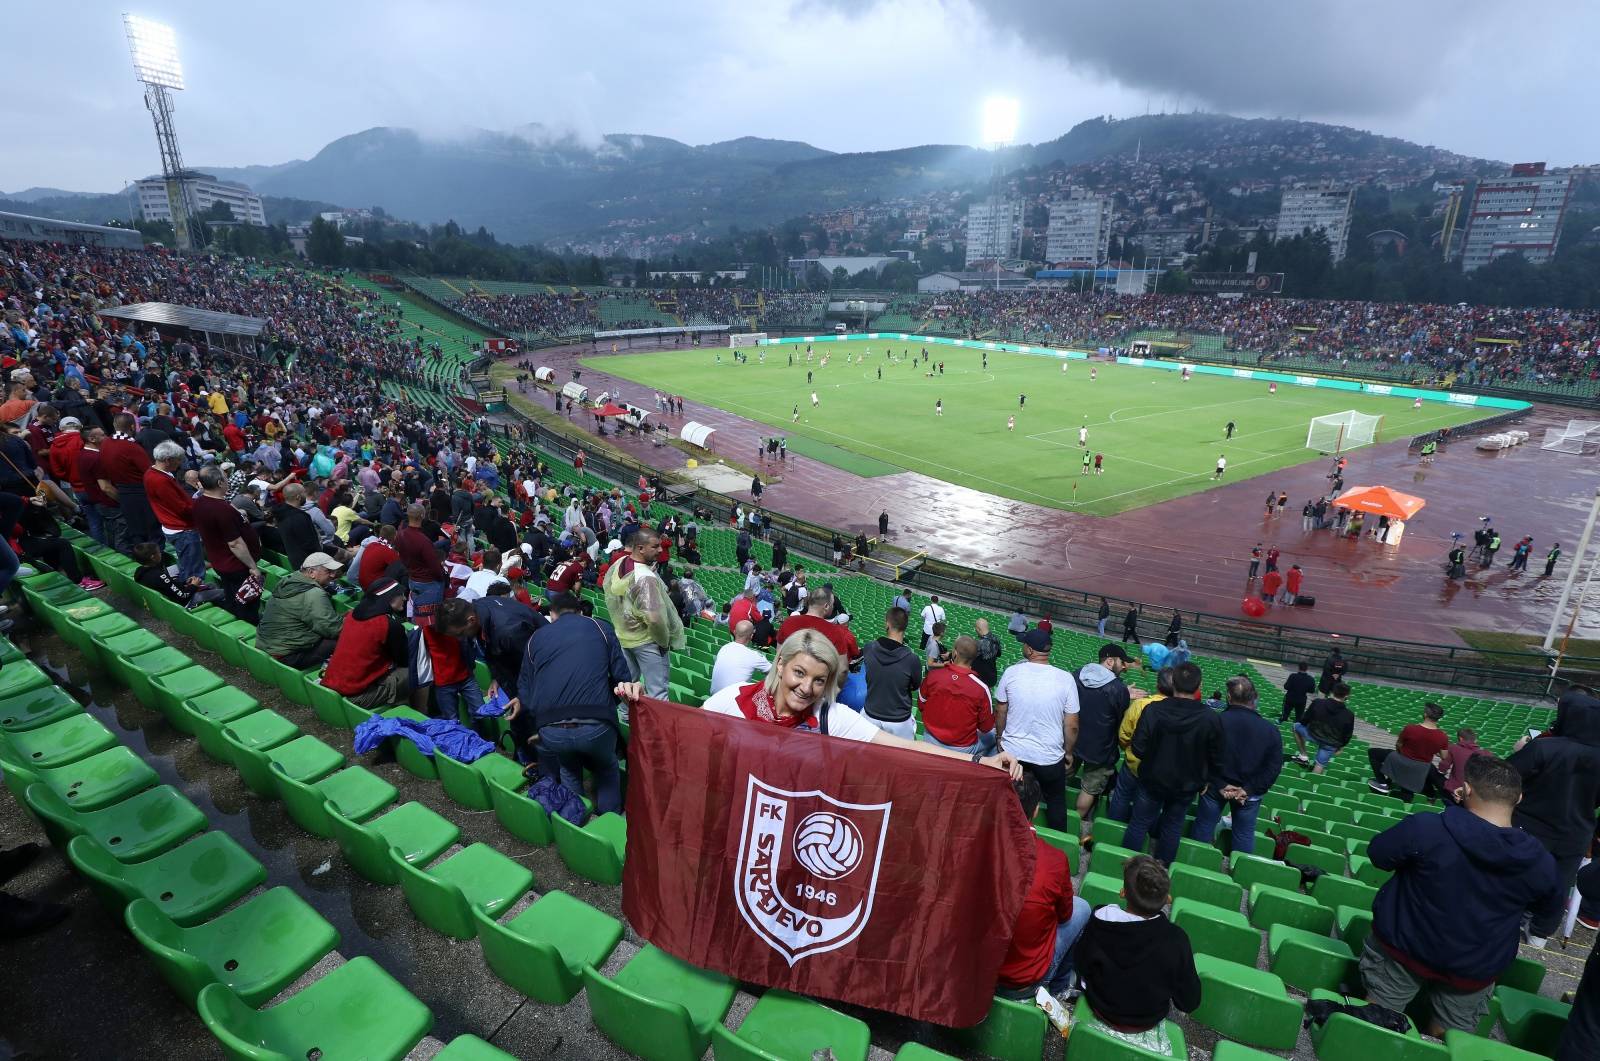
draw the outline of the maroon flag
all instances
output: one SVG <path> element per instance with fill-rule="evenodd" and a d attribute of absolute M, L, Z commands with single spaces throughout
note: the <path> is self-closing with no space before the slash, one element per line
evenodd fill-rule
<path fill-rule="evenodd" d="M 623 912 L 642 937 L 682 960 L 754 983 L 860 1005 L 949 1026 L 971 1026 L 983 1019 L 1035 866 L 1032 833 L 1004 773 L 951 759 L 886 748 L 656 701 L 640 700 L 632 711 Z"/>

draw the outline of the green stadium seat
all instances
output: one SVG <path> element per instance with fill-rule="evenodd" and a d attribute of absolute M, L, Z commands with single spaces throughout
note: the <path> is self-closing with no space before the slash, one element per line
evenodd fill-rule
<path fill-rule="evenodd" d="M 1202 984 L 1202 1003 L 1191 1015 L 1194 1020 L 1229 1039 L 1277 1050 L 1293 1050 L 1298 1039 L 1303 1012 L 1303 1006 L 1288 995 L 1282 980 L 1275 973 L 1259 971 L 1251 964 L 1241 964 L 1198 952 L 1194 962 Z"/>
<path fill-rule="evenodd" d="M 1250 923 L 1263 930 L 1278 925 L 1287 925 L 1318 934 L 1326 934 L 1332 929 L 1335 912 L 1298 892 L 1258 883 L 1250 886 L 1248 895 Z"/>
<path fill-rule="evenodd" d="M 87 878 L 93 891 L 120 917 L 127 904 L 138 898 L 148 899 L 177 925 L 188 926 L 202 922 L 267 879 L 265 867 L 226 834 L 213 829 L 154 858 L 135 864 L 123 863 L 95 839 L 87 835 L 75 836 L 65 850 L 74 867 Z"/>
<path fill-rule="evenodd" d="M 1351 879 L 1324 873 L 1313 885 L 1310 894 L 1314 900 L 1330 908 L 1345 906 L 1370 909 L 1379 889 Z"/>
<path fill-rule="evenodd" d="M 192 659 L 171 645 L 164 646 L 131 658 L 123 659 L 111 667 L 112 676 L 128 686 L 140 703 L 152 710 L 161 710 L 152 683 L 153 678 L 193 666 Z"/>
<path fill-rule="evenodd" d="M 150 683 L 155 709 L 165 716 L 172 725 L 184 733 L 188 722 L 181 705 L 188 699 L 222 687 L 224 683 L 220 675 L 202 666 L 190 666 L 163 674 L 151 676 Z"/>
<path fill-rule="evenodd" d="M 39 769 L 49 769 L 69 765 L 118 745 L 118 738 L 93 716 L 80 711 L 76 713 L 31 730 L 14 732 L 0 732 L 0 744 L 6 745 L 6 758 Z"/>
<path fill-rule="evenodd" d="M 1180 839 L 1174 865 L 1182 864 L 1214 872 L 1220 870 L 1224 862 L 1223 853 L 1216 846 L 1185 837 Z"/>
<path fill-rule="evenodd" d="M 1125 863 L 1139 853 L 1112 843 L 1097 842 L 1090 856 L 1090 866 L 1092 872 L 1121 880 Z"/>
<path fill-rule="evenodd" d="M 561 891 L 550 891 L 512 920 L 502 924 L 475 907 L 472 911 L 486 962 L 500 979 L 530 998 L 552 1005 L 566 1004 L 583 986 L 581 974 L 585 965 L 599 967 L 608 958 L 623 935 L 622 923 Z"/>
<path fill-rule="evenodd" d="M 416 744 L 408 739 L 396 737 L 386 742 L 392 749 L 397 763 L 410 774 L 424 780 L 436 780 L 440 778 L 434 755 L 423 754 Z M 417 722 L 425 722 L 429 717 L 405 705 L 382 710 L 379 714 L 387 718 L 405 719 Z M 344 706 L 351 716 L 349 728 L 354 729 L 365 717 L 372 717 L 372 713 L 347 700 Z"/>
<path fill-rule="evenodd" d="M 1280 862 L 1258 856 L 1236 852 L 1230 858 L 1230 874 L 1236 882 L 1247 889 L 1258 883 L 1267 884 L 1280 889 L 1298 890 L 1302 878 L 1299 871 Z"/>
<path fill-rule="evenodd" d="M 1543 962 L 1519 956 L 1501 974 L 1497 979 L 1497 985 L 1532 994 L 1539 993 L 1548 968 Z"/>
<path fill-rule="evenodd" d="M 1042 827 L 1035 826 L 1035 830 L 1040 839 L 1067 855 L 1071 872 L 1076 875 L 1079 863 L 1080 841 L 1078 835 L 1061 832 Z"/>
<path fill-rule="evenodd" d="M 558 815 L 550 819 L 557 848 L 563 862 L 576 874 L 597 883 L 612 885 L 620 884 L 625 853 L 627 828 L 626 821 L 620 814 L 608 813 L 594 817 L 583 827 L 577 827 Z"/>
<path fill-rule="evenodd" d="M 186 928 L 176 924 L 147 899 L 139 898 L 128 905 L 124 914 L 127 927 L 151 955 L 163 977 L 186 1004 L 193 1006 L 201 990 L 211 983 L 224 984 L 247 1005 L 256 1006 L 270 999 L 339 944 L 340 933 L 291 889 L 277 886 L 201 925 Z"/>
<path fill-rule="evenodd" d="M 129 749 L 120 745 L 61 767 L 36 769 L 16 761 L 8 750 L 0 747 L 0 765 L 3 769 L 5 785 L 20 802 L 28 786 L 41 784 L 78 810 L 94 810 L 108 806 L 156 784 L 160 780 L 155 771 Z"/>
<path fill-rule="evenodd" d="M 20 663 L 12 663 L 0 669 L 0 702 L 8 701 L 31 691 L 47 687 L 54 688 L 49 676 L 33 663 L 25 661 Z"/>
<path fill-rule="evenodd" d="M 1212 1061 L 1283 1061 L 1279 1055 L 1265 1053 L 1261 1051 L 1229 1041 L 1219 1041 L 1216 1045 L 1212 1055 Z"/>
<path fill-rule="evenodd" d="M 453 759 L 442 751 L 436 749 L 433 759 L 445 792 L 455 802 L 473 810 L 486 811 L 493 807 L 487 779 L 491 774 L 509 782 L 520 782 L 522 778 L 522 767 L 509 757 L 495 753 L 485 755 L 471 763 L 463 763 Z"/>
<path fill-rule="evenodd" d="M 223 727 L 223 736 L 228 745 L 234 764 L 248 788 L 259 796 L 277 799 L 278 787 L 272 765 L 276 764 L 292 779 L 304 781 L 320 780 L 345 763 L 343 755 L 314 736 L 302 735 L 280 745 L 266 750 L 246 744 L 233 725 Z"/>
<path fill-rule="evenodd" d="M 1345 942 L 1283 924 L 1273 924 L 1268 931 L 1268 946 L 1271 970 L 1291 986 L 1306 992 L 1319 988 L 1337 992 L 1343 987 L 1359 990 L 1356 956 Z"/>
<path fill-rule="evenodd" d="M 460 939 L 474 939 L 478 927 L 471 912 L 475 907 L 492 917 L 514 905 L 533 885 L 533 873 L 487 844 L 477 843 L 425 868 L 412 865 L 399 850 L 391 849 L 391 861 L 399 872 L 399 882 L 409 904 L 420 920 L 436 931 Z"/>
<path fill-rule="evenodd" d="M 396 807 L 381 817 L 363 823 L 344 816 L 332 805 L 326 809 L 333 836 L 349 862 L 360 876 L 375 883 L 388 885 L 399 884 L 399 875 L 389 853 L 395 851 L 412 864 L 428 864 L 457 841 L 460 833 L 459 828 L 421 803 L 409 802 Z"/>
<path fill-rule="evenodd" d="M 611 979 L 604 977 L 591 965 L 582 971 L 591 1018 L 603 1035 L 621 1049 L 650 1061 L 698 1061 L 709 1046 L 713 1028 L 718 1025 L 732 1003 L 738 985 L 726 976 L 695 968 L 651 946 L 646 946 Z"/>
<path fill-rule="evenodd" d="M 1349 868 L 1350 876 L 1362 883 L 1374 888 L 1381 887 L 1392 875 L 1392 871 L 1380 869 L 1371 862 L 1365 855 L 1352 852 L 1349 862 Z"/>
<path fill-rule="evenodd" d="M 1347 869 L 1347 857 L 1345 853 L 1313 845 L 1293 844 L 1286 850 L 1286 860 L 1297 865 L 1310 865 L 1322 870 L 1325 875 L 1343 875 Z"/>
<path fill-rule="evenodd" d="M 1337 934 L 1350 948 L 1358 957 L 1370 932 L 1373 918 L 1370 909 L 1361 909 L 1350 907 L 1337 907 L 1335 913 Z"/>
<path fill-rule="evenodd" d="M 298 781 L 288 776 L 281 763 L 270 763 L 278 793 L 290 817 L 306 831 L 322 839 L 330 839 L 334 835 L 329 813 L 333 809 L 353 821 L 363 821 L 394 802 L 398 792 L 393 785 L 360 766 L 352 766 L 314 782 Z"/>
<path fill-rule="evenodd" d="M 1084 875 L 1076 891 L 1077 896 L 1082 898 L 1094 908 L 1108 905 L 1117 906 L 1121 903 L 1122 878 L 1119 870 L 1116 876 L 1091 872 Z"/>
<path fill-rule="evenodd" d="M 1170 1049 L 1170 1054 L 1162 1055 L 1127 1042 L 1100 1030 L 1089 1008 L 1086 996 L 1080 996 L 1074 1015 L 1074 1025 L 1065 1053 L 1065 1061 L 1149 1061 L 1154 1057 L 1166 1056 L 1179 1060 L 1188 1058 L 1187 1046 L 1181 1027 L 1171 1020 L 1163 1022 Z"/>
<path fill-rule="evenodd" d="M 344 696 L 322 684 L 320 680 L 307 678 L 305 685 L 312 709 L 319 719 L 328 725 L 337 728 L 348 728 L 348 715 L 343 706 Z"/>
<path fill-rule="evenodd" d="M 915 1042 L 908 1042 L 902 1046 L 894 1056 L 894 1061 L 958 1061 L 953 1055 L 946 1054 Z"/>
<path fill-rule="evenodd" d="M 446 1048 L 433 1056 L 433 1061 L 518 1061 L 514 1056 L 503 1051 L 477 1036 L 467 1034 L 458 1036 L 449 1043 Z"/>
<path fill-rule="evenodd" d="M 401 1061 L 432 1027 L 432 1013 L 369 957 L 362 956 L 342 965 L 272 1009 L 255 1011 L 223 984 L 211 984 L 201 991 L 196 1006 L 203 1021 L 232 1059 L 293 1058 L 360 1058 L 364 1061 Z"/>
<path fill-rule="evenodd" d="M 0 733 L 10 734 L 30 731 L 70 717 L 83 712 L 82 706 L 65 691 L 54 685 L 41 685 L 0 700 Z"/>
<path fill-rule="evenodd" d="M 106 636 L 92 635 L 90 639 L 93 650 L 94 661 L 109 675 L 122 682 L 120 666 L 123 659 L 144 654 L 166 646 L 160 637 L 149 630 L 142 628 Z"/>
<path fill-rule="evenodd" d="M 1545 1061 L 1545 1055 L 1521 1049 L 1508 1044 L 1455 1029 L 1448 1029 L 1445 1035 L 1445 1045 L 1451 1061 Z"/>
<path fill-rule="evenodd" d="M 1260 952 L 1262 938 L 1260 933 L 1237 908 L 1229 909 L 1208 905 L 1189 898 L 1176 898 L 1172 905 L 1172 921 L 1188 933 L 1192 948 L 1198 954 L 1207 954 L 1241 965 L 1254 967 Z"/>
<path fill-rule="evenodd" d="M 519 774 L 513 779 L 497 771 L 487 777 L 490 797 L 497 820 L 512 835 L 528 843 L 547 846 L 554 842 L 553 828 L 548 815 L 540 804 L 526 795 L 528 781 Z"/>
<path fill-rule="evenodd" d="M 808 999 L 775 988 L 764 993 L 747 1015 L 736 1032 L 719 1023 L 713 1027 L 713 1051 L 717 1061 L 810 1061 L 816 1052 L 827 1049 L 840 1061 L 865 1061 L 871 1040 L 866 1023 Z"/>
<path fill-rule="evenodd" d="M 1020 1002 L 996 997 L 985 1020 L 972 1028 L 954 1030 L 954 1038 L 973 1051 L 1004 1061 L 1037 1061 L 1041 1056 L 1050 1023 L 1044 1012 L 1031 1001 Z"/>
<path fill-rule="evenodd" d="M 1243 887 L 1227 875 L 1218 871 L 1177 862 L 1170 869 L 1171 893 L 1175 898 L 1190 898 L 1202 903 L 1237 911 L 1243 896 Z"/>
<path fill-rule="evenodd" d="M 1536 994 L 1501 985 L 1495 989 L 1493 997 L 1500 1005 L 1500 1024 L 1507 1041 L 1513 1046 L 1553 1058 L 1572 1007 L 1568 1004 Z"/>
<path fill-rule="evenodd" d="M 1404 1035 L 1380 1027 L 1348 1014 L 1336 1014 L 1322 1025 L 1312 1024 L 1310 1030 L 1313 1047 L 1318 1061 L 1371 1061 L 1380 1057 L 1384 1061 L 1449 1061 L 1449 1054 L 1442 1045 L 1424 1040 L 1413 1026 Z M 1344 997 L 1328 991 L 1316 990 L 1310 995 L 1313 1000 L 1345 1001 Z"/>
<path fill-rule="evenodd" d="M 267 751 L 280 747 L 300 735 L 299 726 L 270 709 L 260 709 L 234 718 L 226 722 L 220 722 L 191 709 L 189 715 L 198 743 L 213 758 L 233 766 L 237 770 L 253 768 L 254 760 L 245 760 L 239 748 Z M 215 690 L 215 695 L 232 690 Z M 245 761 L 245 767 L 241 768 L 241 761 Z"/>
<path fill-rule="evenodd" d="M 158 786 L 131 796 L 119 803 L 97 810 L 80 810 L 71 806 L 54 791 L 42 784 L 32 784 L 24 793 L 25 804 L 41 821 L 56 846 L 65 847 L 72 837 L 88 835 L 120 861 L 139 862 L 167 851 L 205 828 L 207 823 L 204 814 L 175 789 L 168 786 Z"/>

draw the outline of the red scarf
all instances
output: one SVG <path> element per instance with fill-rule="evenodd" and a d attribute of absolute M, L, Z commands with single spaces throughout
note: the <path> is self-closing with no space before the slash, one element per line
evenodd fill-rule
<path fill-rule="evenodd" d="M 736 699 L 736 703 L 744 717 L 750 720 L 771 723 L 787 728 L 815 728 L 814 709 L 803 714 L 779 715 L 770 693 L 766 690 L 766 683 L 762 681 L 740 687 Z"/>

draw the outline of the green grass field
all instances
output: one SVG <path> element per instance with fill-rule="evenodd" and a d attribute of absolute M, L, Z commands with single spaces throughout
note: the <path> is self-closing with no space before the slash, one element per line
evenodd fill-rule
<path fill-rule="evenodd" d="M 945 361 L 945 374 L 927 379 L 925 366 L 887 360 L 886 351 L 918 353 L 914 344 L 855 341 L 821 344 L 808 367 L 803 344 L 778 346 L 748 350 L 749 363 L 735 364 L 727 347 L 598 357 L 584 362 L 597 370 L 677 394 L 765 424 L 787 435 L 828 444 L 809 455 L 855 472 L 849 460 L 829 458 L 833 448 L 985 492 L 1061 509 L 1109 515 L 1210 488 L 1217 456 L 1227 454 L 1227 482 L 1253 477 L 1318 458 L 1305 444 L 1310 418 L 1351 409 L 1384 416 L 1381 442 L 1483 417 L 1484 411 L 1429 402 L 1417 411 L 1408 400 L 1281 385 L 1270 395 L 1267 382 L 1197 375 L 1185 382 L 1174 372 L 1095 362 L 1097 379 L 1090 381 L 1090 363 L 1046 357 L 990 351 L 985 371 L 978 350 L 930 346 L 930 359 Z M 1078 427 L 1087 426 L 1089 451 L 1105 455 L 1103 475 L 1082 476 Z M 1236 422 L 1234 439 L 1223 442 L 1224 424 Z M 797 453 L 810 449 L 790 441 Z"/>

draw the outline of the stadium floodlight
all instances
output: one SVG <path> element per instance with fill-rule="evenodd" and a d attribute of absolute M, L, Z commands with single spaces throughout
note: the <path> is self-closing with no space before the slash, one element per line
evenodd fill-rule
<path fill-rule="evenodd" d="M 144 17 L 125 13 L 123 19 L 137 78 L 141 83 L 182 91 L 185 87 L 177 49 L 176 35 L 171 27 Z"/>
<path fill-rule="evenodd" d="M 1014 98 L 996 96 L 984 100 L 982 115 L 982 137 L 985 144 L 1000 146 L 1010 144 L 1015 138 L 1019 122 L 1020 108 L 1019 101 Z"/>

